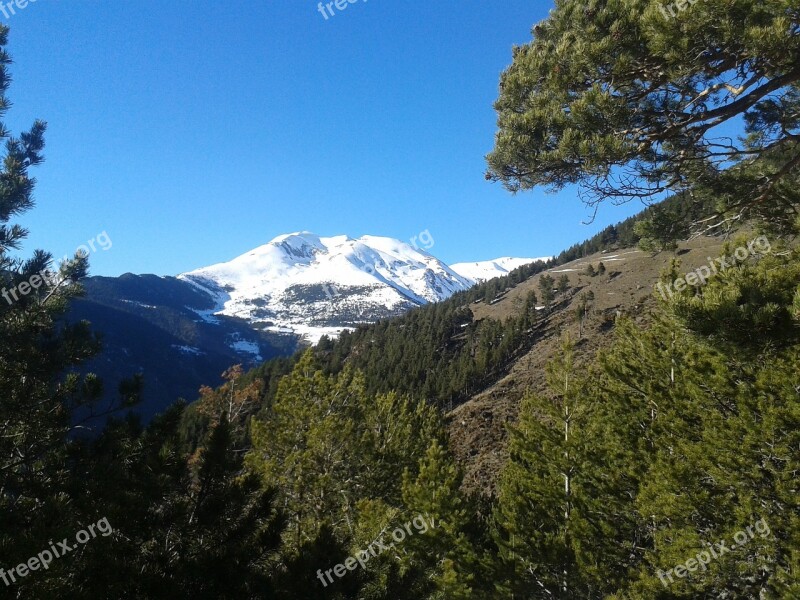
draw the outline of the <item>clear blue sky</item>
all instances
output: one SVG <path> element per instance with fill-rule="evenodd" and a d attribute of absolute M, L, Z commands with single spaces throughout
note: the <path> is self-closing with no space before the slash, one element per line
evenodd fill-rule
<path fill-rule="evenodd" d="M 484 180 L 485 155 L 493 145 L 498 74 L 510 63 L 512 45 L 529 41 L 531 25 L 545 17 L 551 3 L 540 0 L 401 2 L 385 0 L 358 1 L 325 21 L 313 0 L 36 1 L 4 21 L 11 27 L 9 51 L 13 55 L 10 124 L 16 134 L 38 117 L 48 121 L 46 163 L 37 169 L 37 206 L 20 221 L 32 231 L 24 252 L 41 247 L 60 256 L 106 230 L 114 247 L 91 256 L 92 274 L 117 275 L 125 272 L 172 274 L 230 259 L 281 234 L 305 229 L 323 235 L 383 235 L 406 240 L 427 229 L 436 241 L 430 252 L 448 263 L 510 256 L 539 256 L 555 253 L 642 209 L 641 204 L 603 208 L 595 224 L 583 225 L 591 213 L 572 190 L 554 196 L 537 191 L 514 196 Z"/>

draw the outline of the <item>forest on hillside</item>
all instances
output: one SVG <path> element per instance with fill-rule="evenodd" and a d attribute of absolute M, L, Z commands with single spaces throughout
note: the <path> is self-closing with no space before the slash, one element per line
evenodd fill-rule
<path fill-rule="evenodd" d="M 117 407 L 102 407 L 103 381 L 78 369 L 99 351 L 100 341 L 88 322 L 68 323 L 63 318 L 88 270 L 87 256 L 78 254 L 42 281 L 54 258 L 43 250 L 22 261 L 13 255 L 28 232 L 17 221 L 33 208 L 34 170 L 43 160 L 46 126 L 42 120 L 16 135 L 0 127 L 6 143 L 0 176 L 0 287 L 28 291 L 0 308 L 0 597 L 27 599 L 160 598 L 322 600 L 722 599 L 794 600 L 800 597 L 800 254 L 800 5 L 794 0 L 700 0 L 686 14 L 663 11 L 656 0 L 559 0 L 528 43 L 514 48 L 511 65 L 501 76 L 497 103 L 498 129 L 486 176 L 511 191 L 579 185 L 589 206 L 640 199 L 652 204 L 645 212 L 567 250 L 549 263 L 535 263 L 449 299 L 320 343 L 292 358 L 273 360 L 248 373 L 232 366 L 219 389 L 205 387 L 190 407 L 180 401 L 144 427 L 135 416 L 114 419 L 115 409 L 134 406 L 145 382 L 134 376 L 119 387 Z M 538 332 L 569 290 L 548 276 L 506 321 L 473 320 L 475 302 L 488 303 L 548 268 L 603 250 L 638 244 L 652 253 L 673 251 L 676 241 L 701 232 L 731 234 L 720 257 L 726 264 L 701 284 L 687 286 L 677 258 L 661 278 L 675 293 L 657 300 L 646 330 L 623 317 L 615 320 L 613 340 L 585 369 L 575 368 L 574 341 L 565 337 L 547 369 L 548 390 L 526 394 L 510 433 L 508 453 L 495 496 L 467 494 L 448 440 L 444 414 L 500 374 L 512 360 L 536 343 Z M 0 116 L 10 108 L 8 29 L 0 26 Z M 770 243 L 755 253 L 735 232 L 745 223 Z M 103 431 L 87 436 L 84 418 L 111 417 Z M 717 137 L 718 126 L 741 123 L 741 138 Z"/>

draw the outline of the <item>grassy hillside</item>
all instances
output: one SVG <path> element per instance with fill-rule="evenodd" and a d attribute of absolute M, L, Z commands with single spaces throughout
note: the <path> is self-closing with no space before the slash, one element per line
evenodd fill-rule
<path fill-rule="evenodd" d="M 569 336 L 575 343 L 576 361 L 579 369 L 592 360 L 597 352 L 609 343 L 617 317 L 624 315 L 631 317 L 637 325 L 645 327 L 656 301 L 654 287 L 672 259 L 678 257 L 681 261 L 681 269 L 688 271 L 709 262 L 708 257 L 717 257 L 724 241 L 720 238 L 700 237 L 681 244 L 678 250 L 654 255 L 632 248 L 598 252 L 546 270 L 512 288 L 500 301 L 490 304 L 482 301 L 471 306 L 476 320 L 508 320 L 518 315 L 521 301 L 532 291 L 538 291 L 540 278 L 547 273 L 556 278 L 565 273 L 569 278 L 571 287 L 537 330 L 536 338 L 525 352 L 504 366 L 502 373 L 488 386 L 448 413 L 448 427 L 453 450 L 465 470 L 465 486 L 471 490 L 488 492 L 493 491 L 501 465 L 506 461 L 507 423 L 516 422 L 521 398 L 529 391 L 545 392 L 545 367 L 561 350 L 561 336 Z M 595 298 L 583 328 L 583 336 L 579 338 L 580 325 L 575 316 L 575 310 L 582 296 L 591 292 Z M 586 273 L 589 264 L 596 269 L 601 262 L 606 266 L 606 274 L 591 276 Z"/>
<path fill-rule="evenodd" d="M 447 415 L 447 423 L 453 452 L 465 471 L 464 484 L 466 491 L 492 494 L 498 472 L 506 458 L 507 424 L 515 422 L 522 396 L 529 391 L 541 392 L 545 386 L 545 365 L 557 355 L 564 334 L 576 341 L 576 356 L 580 364 L 590 361 L 611 336 L 616 318 L 626 314 L 644 326 L 655 302 L 654 286 L 673 258 L 678 257 L 687 270 L 708 262 L 708 257 L 717 255 L 723 243 L 722 238 L 703 236 L 679 244 L 675 250 L 656 253 L 641 251 L 635 244 L 640 241 L 637 224 L 651 220 L 656 212 L 673 214 L 685 232 L 699 209 L 678 195 L 565 250 L 550 262 L 528 264 L 502 277 L 485 282 L 442 302 L 414 309 L 402 316 L 359 327 L 335 340 L 324 338 L 313 348 L 316 364 L 328 374 L 339 374 L 346 365 L 362 371 L 369 394 L 396 392 L 426 401 Z M 269 361 L 247 374 L 241 383 L 262 382 L 259 402 L 262 412 L 269 410 L 280 378 L 289 373 L 302 353 L 291 358 Z M 557 280 L 566 275 L 570 289 L 557 293 L 549 310 L 544 308 L 541 280 L 545 275 Z M 206 428 L 192 409 L 186 414 L 187 427 L 197 434 Z M 574 311 L 587 296 L 593 296 L 581 328 Z M 589 265 L 597 272 L 602 262 L 604 273 L 588 275 Z"/>

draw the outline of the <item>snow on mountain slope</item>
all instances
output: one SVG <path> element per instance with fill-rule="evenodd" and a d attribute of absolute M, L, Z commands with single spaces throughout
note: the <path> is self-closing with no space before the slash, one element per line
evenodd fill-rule
<path fill-rule="evenodd" d="M 533 258 L 518 258 L 505 257 L 487 261 L 458 263 L 450 266 L 451 269 L 463 277 L 478 282 L 486 281 L 496 277 L 506 275 L 511 271 L 523 265 L 539 261 L 547 261 L 551 257 Z"/>
<path fill-rule="evenodd" d="M 341 236 L 323 238 L 308 232 L 277 236 L 270 242 L 230 261 L 182 274 L 179 278 L 210 294 L 218 305 L 210 314 L 200 315 L 207 319 L 219 314 L 244 318 L 258 328 L 277 332 L 296 333 L 315 343 L 323 334 L 336 335 L 344 329 L 400 314 L 412 307 L 445 299 L 454 293 L 473 286 L 475 281 L 459 274 L 431 255 L 395 239 L 366 235 L 358 239 Z"/>

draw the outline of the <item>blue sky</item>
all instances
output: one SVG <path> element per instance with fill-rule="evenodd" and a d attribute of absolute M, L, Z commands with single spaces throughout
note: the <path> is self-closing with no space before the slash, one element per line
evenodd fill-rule
<path fill-rule="evenodd" d="M 324 235 L 383 235 L 406 240 L 428 230 L 436 243 L 429 251 L 448 263 L 510 256 L 539 256 L 555 253 L 638 211 L 642 205 L 604 206 L 593 225 L 583 225 L 591 214 L 572 189 L 553 196 L 537 191 L 514 195 L 484 180 L 485 154 L 491 150 L 495 128 L 494 102 L 500 73 L 510 62 L 512 45 L 528 42 L 532 25 L 546 16 L 551 3 L 537 0 L 402 2 L 383 0 L 358 1 L 325 20 L 312 0 L 225 1 L 197 0 L 114 2 L 95 0 L 38 0 L 4 20 L 11 28 L 9 49 L 14 60 L 9 125 L 16 134 L 38 117 L 49 122 L 45 164 L 37 169 L 37 206 L 19 221 L 32 231 L 23 253 L 41 247 L 61 256 L 106 230 L 114 245 L 91 256 L 92 274 L 117 275 L 125 272 L 172 274 L 227 260 L 287 232 L 307 230 Z"/>

